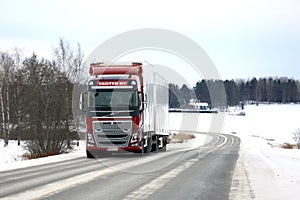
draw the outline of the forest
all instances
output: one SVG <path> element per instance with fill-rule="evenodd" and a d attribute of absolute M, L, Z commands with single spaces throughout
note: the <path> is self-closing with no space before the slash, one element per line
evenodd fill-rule
<path fill-rule="evenodd" d="M 300 92 L 299 90 L 300 82 L 294 79 L 285 77 L 268 77 L 266 78 L 253 78 L 246 80 L 241 79 L 237 80 L 228 80 L 222 81 L 224 85 L 226 95 L 227 105 L 232 106 L 237 105 L 241 102 L 246 101 L 258 102 L 277 103 L 296 103 L 300 101 Z M 197 99 L 210 102 L 209 93 L 207 87 L 211 85 L 218 84 L 219 81 L 215 81 L 209 80 L 207 81 L 203 80 L 197 83 L 194 89 Z"/>
<path fill-rule="evenodd" d="M 296 103 L 300 102 L 300 81 L 292 78 L 282 77 L 278 77 L 256 78 L 254 77 L 249 79 L 227 80 L 202 80 L 197 82 L 195 88 L 189 89 L 185 84 L 180 88 L 175 84 L 169 84 L 169 107 L 171 108 L 188 107 L 189 99 L 196 99 L 201 102 L 206 102 L 211 105 L 212 105 L 211 93 L 218 92 L 219 88 L 224 88 L 226 96 L 226 106 L 234 106 L 247 103 Z"/>

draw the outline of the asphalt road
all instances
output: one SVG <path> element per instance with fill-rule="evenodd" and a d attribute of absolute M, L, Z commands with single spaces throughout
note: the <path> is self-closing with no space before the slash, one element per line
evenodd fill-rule
<path fill-rule="evenodd" d="M 156 152 L 140 157 L 129 155 L 114 155 L 110 157 L 95 159 L 88 159 L 85 157 L 79 157 L 75 159 L 15 170 L 0 172 L 0 198 L 9 199 L 71 199 L 69 200 L 84 199 L 128 199 L 132 200 L 139 199 L 191 199 L 224 200 L 229 198 L 232 182 L 232 176 L 238 156 L 240 141 L 237 137 L 230 135 L 206 133 L 211 140 L 204 146 L 196 148 L 184 149 L 170 149 L 165 152 Z"/>

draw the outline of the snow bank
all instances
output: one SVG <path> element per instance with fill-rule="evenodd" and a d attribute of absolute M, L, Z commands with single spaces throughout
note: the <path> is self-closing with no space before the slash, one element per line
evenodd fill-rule
<path fill-rule="evenodd" d="M 246 199 L 262 199 L 266 200 L 281 199 L 292 199 L 297 198 L 300 185 L 300 150 L 296 149 L 283 149 L 278 146 L 285 142 L 294 143 L 292 137 L 295 130 L 300 127 L 299 119 L 300 109 L 300 105 L 261 105 L 257 106 L 253 105 L 245 107 L 246 116 L 234 116 L 230 115 L 226 116 L 225 126 L 223 131 L 226 133 L 232 133 L 241 138 L 241 144 L 240 157 L 234 174 L 238 174 L 239 177 L 234 177 L 242 186 L 241 191 Z M 243 171 L 243 175 L 236 173 L 236 171 Z"/>
<path fill-rule="evenodd" d="M 23 143 L 22 141 L 20 146 L 17 145 L 17 141 L 13 140 L 9 140 L 9 145 L 6 147 L 4 147 L 4 140 L 0 139 L 0 171 L 2 171 L 22 168 L 31 166 L 35 166 L 47 163 L 57 162 L 70 159 L 77 158 L 75 157 L 85 156 L 85 143 L 84 141 L 80 141 L 80 143 L 79 147 L 75 146 L 72 148 L 74 148 L 71 153 L 66 154 L 62 154 L 54 156 L 47 157 L 36 159 L 28 160 L 24 160 L 22 156 L 23 155 L 28 151 L 25 148 L 24 141 Z"/>
<path fill-rule="evenodd" d="M 8 146 L 4 148 L 4 140 L 2 139 L 0 139 L 0 167 L 2 164 L 9 163 L 23 160 L 22 156 L 26 151 L 24 148 L 24 142 L 21 142 L 21 144 L 19 147 L 17 141 L 9 141 L 9 145 Z"/>

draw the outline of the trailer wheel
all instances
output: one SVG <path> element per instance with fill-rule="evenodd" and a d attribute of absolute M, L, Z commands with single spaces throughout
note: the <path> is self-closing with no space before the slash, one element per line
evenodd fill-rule
<path fill-rule="evenodd" d="M 152 150 L 150 151 L 157 151 L 158 149 L 158 141 L 159 143 L 158 138 L 157 136 L 154 136 L 154 139 L 152 145 Z"/>
<path fill-rule="evenodd" d="M 163 137 L 163 144 L 162 151 L 166 151 L 167 149 L 166 144 L 167 146 L 167 137 Z"/>

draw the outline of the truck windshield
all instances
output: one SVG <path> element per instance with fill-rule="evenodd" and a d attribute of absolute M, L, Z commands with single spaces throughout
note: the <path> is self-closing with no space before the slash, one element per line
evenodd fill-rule
<path fill-rule="evenodd" d="M 102 89 L 104 90 L 99 90 L 89 91 L 88 94 L 88 105 L 89 107 L 100 108 L 96 110 L 132 110 L 137 108 L 138 106 L 138 94 L 137 90 L 128 90 L 122 89 L 118 90 L 114 89 L 115 90 L 107 89 Z"/>

